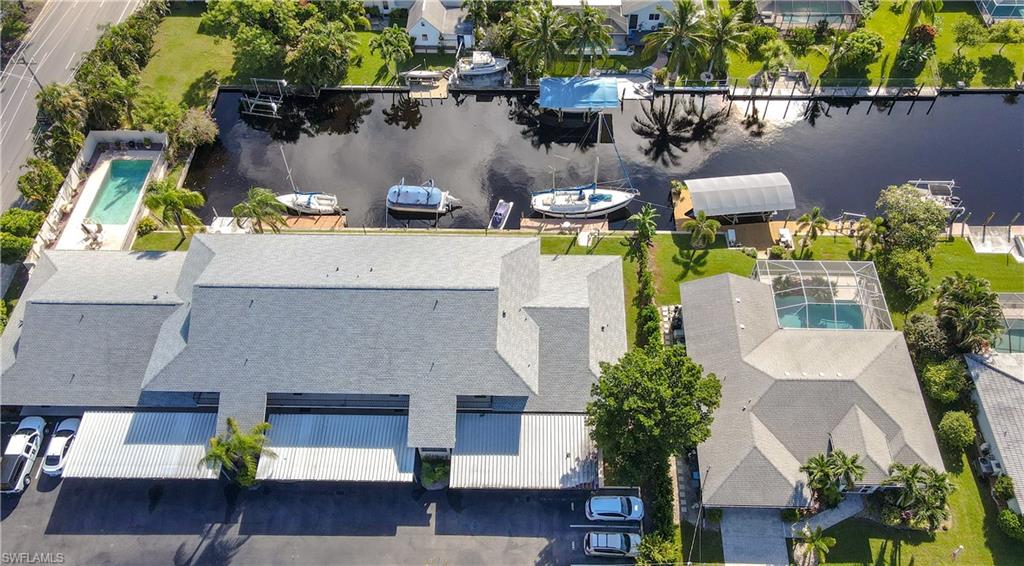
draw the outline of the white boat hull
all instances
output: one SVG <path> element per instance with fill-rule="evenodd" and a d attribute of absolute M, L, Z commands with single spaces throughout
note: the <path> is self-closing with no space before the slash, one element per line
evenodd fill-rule
<path fill-rule="evenodd" d="M 610 189 L 590 188 L 571 188 L 569 189 L 557 189 L 535 193 L 531 198 L 531 205 L 532 209 L 546 216 L 565 218 L 589 218 L 605 216 L 628 206 L 637 195 L 633 192 Z"/>
<path fill-rule="evenodd" d="M 514 206 L 514 203 L 510 201 L 499 200 L 491 219 L 489 226 L 490 229 L 497 230 L 503 230 L 508 221 L 509 217 Z"/>
<path fill-rule="evenodd" d="M 339 209 L 337 203 L 337 197 L 323 193 L 291 193 L 293 194 L 279 195 L 276 200 L 286 206 L 289 210 L 300 214 L 317 215 L 324 215 L 339 214 Z"/>
<path fill-rule="evenodd" d="M 457 63 L 457 71 L 460 76 L 479 76 L 505 72 L 510 61 L 506 58 L 494 57 L 485 52 L 482 57 L 462 58 Z"/>

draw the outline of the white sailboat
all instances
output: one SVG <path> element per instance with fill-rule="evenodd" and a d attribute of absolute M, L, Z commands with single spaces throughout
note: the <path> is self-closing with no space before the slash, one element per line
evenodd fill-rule
<path fill-rule="evenodd" d="M 280 195 L 276 197 L 277 201 L 282 203 L 290 210 L 299 214 L 322 215 L 329 215 L 339 213 L 338 200 L 336 196 L 323 193 L 311 192 L 305 193 L 295 192 L 291 194 Z"/>
<path fill-rule="evenodd" d="M 543 215 L 566 218 L 589 218 L 605 216 L 628 206 L 639 192 L 634 189 L 612 189 L 599 187 L 597 180 L 599 159 L 595 159 L 594 181 L 588 184 L 568 187 L 554 187 L 554 181 L 551 189 L 531 193 L 531 208 Z"/>

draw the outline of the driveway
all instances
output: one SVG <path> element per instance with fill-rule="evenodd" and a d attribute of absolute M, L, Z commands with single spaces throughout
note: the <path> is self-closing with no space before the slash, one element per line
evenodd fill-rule
<path fill-rule="evenodd" d="M 782 521 L 779 509 L 753 509 L 732 508 L 723 510 L 721 528 L 724 558 L 727 564 L 790 565 L 788 549 L 785 537 L 786 524 Z"/>
<path fill-rule="evenodd" d="M 137 564 L 141 563 L 206 564 L 264 564 L 287 563 L 318 564 L 563 564 L 596 562 L 582 555 L 581 544 L 585 531 L 602 527 L 587 523 L 582 507 L 590 492 L 460 490 L 431 493 L 408 485 L 320 483 L 266 483 L 255 491 L 241 491 L 220 481 L 54 480 L 44 477 L 36 480 L 22 496 L 2 498 L 2 542 L 5 553 L 62 553 L 65 564 Z"/>

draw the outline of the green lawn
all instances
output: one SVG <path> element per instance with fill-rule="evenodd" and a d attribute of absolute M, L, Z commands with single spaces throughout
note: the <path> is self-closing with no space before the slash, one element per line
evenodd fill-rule
<path fill-rule="evenodd" d="M 684 520 L 680 527 L 682 563 L 687 563 L 687 558 L 694 564 L 724 564 L 724 557 L 720 532 L 705 530 L 699 531 L 689 523 Z"/>
<path fill-rule="evenodd" d="M 157 231 L 137 238 L 133 244 L 132 251 L 187 251 L 191 242 L 191 238 L 181 239 L 180 234 L 176 231 Z"/>
<path fill-rule="evenodd" d="M 848 72 L 839 78 L 850 81 L 869 79 L 876 84 L 880 78 L 902 74 L 893 69 L 895 58 L 909 18 L 909 10 L 898 10 L 898 2 L 888 2 L 883 0 L 878 8 L 865 22 L 865 29 L 877 32 L 883 37 L 885 44 L 883 51 L 875 62 L 867 67 L 866 73 Z M 998 55 L 999 45 L 990 43 L 974 48 L 965 49 L 964 54 L 979 61 L 981 69 L 971 82 L 971 86 L 1003 87 L 1012 85 L 1013 77 L 1019 78 L 1024 70 L 1024 45 L 1009 45 Z M 974 2 L 950 1 L 945 3 L 935 25 L 938 31 L 936 39 L 936 55 L 916 76 L 903 78 L 915 79 L 917 83 L 940 84 L 938 73 L 938 62 L 948 60 L 957 51 L 952 32 L 952 26 L 958 20 L 968 18 L 980 19 Z M 743 80 L 759 71 L 763 62 L 736 52 L 730 54 L 729 76 Z M 813 80 L 820 76 L 827 60 L 813 49 L 791 61 L 791 66 L 807 71 Z"/>

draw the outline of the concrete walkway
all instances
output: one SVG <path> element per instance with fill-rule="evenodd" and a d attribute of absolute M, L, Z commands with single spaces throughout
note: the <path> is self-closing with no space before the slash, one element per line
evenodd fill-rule
<path fill-rule="evenodd" d="M 837 507 L 823 511 L 810 517 L 805 521 L 798 521 L 789 525 L 785 536 L 792 538 L 800 538 L 805 527 L 812 529 L 819 528 L 826 529 L 854 516 L 864 509 L 865 497 L 859 494 L 848 493 Z"/>
<path fill-rule="evenodd" d="M 749 509 L 732 508 L 724 509 L 721 524 L 723 551 L 725 562 L 731 564 L 785 565 L 790 563 L 785 533 L 788 526 L 782 521 L 779 509 Z"/>

